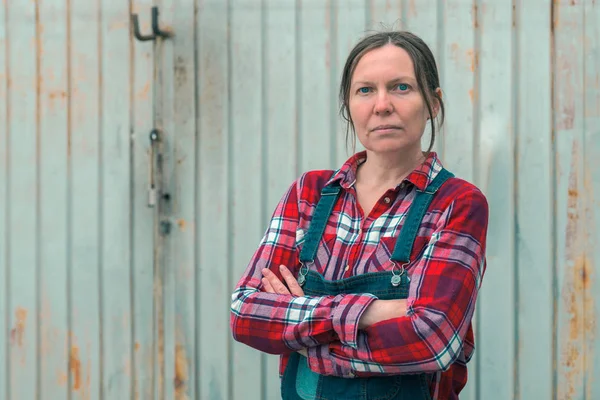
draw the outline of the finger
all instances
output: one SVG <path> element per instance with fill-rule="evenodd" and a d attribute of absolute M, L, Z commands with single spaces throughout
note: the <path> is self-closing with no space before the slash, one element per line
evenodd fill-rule
<path fill-rule="evenodd" d="M 264 277 L 268 280 L 275 292 L 275 293 L 282 294 L 290 294 L 289 290 L 287 288 L 278 278 L 273 272 L 268 269 L 264 269 L 263 272 Z"/>
<path fill-rule="evenodd" d="M 261 280 L 265 290 L 268 293 L 275 293 L 275 291 L 268 279 L 264 278 L 261 279 L 263 280 Z"/>
<path fill-rule="evenodd" d="M 285 281 L 292 295 L 299 296 L 304 296 L 304 292 L 298 283 L 296 279 L 288 268 L 281 264 L 280 269 L 281 274 Z"/>

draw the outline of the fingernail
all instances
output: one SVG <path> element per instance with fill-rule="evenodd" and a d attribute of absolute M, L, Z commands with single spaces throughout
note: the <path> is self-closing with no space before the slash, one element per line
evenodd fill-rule
<path fill-rule="evenodd" d="M 284 265 L 280 265 L 280 269 L 287 270 L 287 267 Z"/>
<path fill-rule="evenodd" d="M 264 275 L 265 275 L 270 271 L 266 268 L 262 269 L 263 276 Z"/>

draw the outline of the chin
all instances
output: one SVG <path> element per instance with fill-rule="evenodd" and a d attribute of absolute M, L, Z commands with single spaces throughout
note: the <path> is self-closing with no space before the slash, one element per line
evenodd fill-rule
<path fill-rule="evenodd" d="M 367 144 L 366 146 L 363 144 L 366 150 L 372 153 L 379 154 L 402 153 L 410 152 L 415 151 L 421 151 L 420 143 L 407 143 L 403 141 L 393 140 L 382 140 L 377 143 Z"/>

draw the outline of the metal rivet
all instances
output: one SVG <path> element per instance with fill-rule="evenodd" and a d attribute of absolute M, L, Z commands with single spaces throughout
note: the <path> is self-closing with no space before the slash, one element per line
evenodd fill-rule
<path fill-rule="evenodd" d="M 388 204 L 392 201 L 391 200 L 389 197 L 385 197 L 384 200 L 385 203 Z"/>

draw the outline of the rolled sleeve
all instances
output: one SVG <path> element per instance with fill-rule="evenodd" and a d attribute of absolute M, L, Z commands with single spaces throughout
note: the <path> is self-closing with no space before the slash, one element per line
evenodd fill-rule
<path fill-rule="evenodd" d="M 364 294 L 360 295 L 345 295 L 341 300 L 339 306 L 334 309 L 332 316 L 333 329 L 337 334 L 341 343 L 355 349 L 357 348 L 358 324 L 362 315 L 368 307 L 373 301 L 377 300 L 377 297 L 369 294 Z"/>

